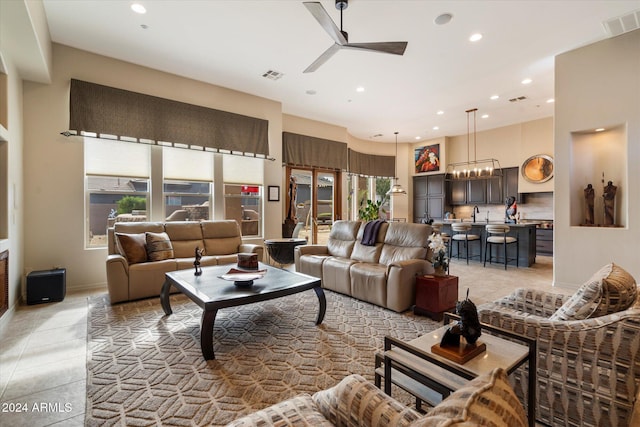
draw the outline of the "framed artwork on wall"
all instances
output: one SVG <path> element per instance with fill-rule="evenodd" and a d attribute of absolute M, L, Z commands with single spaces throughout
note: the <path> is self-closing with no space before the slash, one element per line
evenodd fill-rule
<path fill-rule="evenodd" d="M 431 172 L 440 171 L 440 144 L 430 145 L 414 149 L 415 169 L 415 173 Z"/>
<path fill-rule="evenodd" d="M 280 199 L 280 187 L 278 186 L 270 186 L 272 185 L 268 186 L 268 201 L 279 201 Z"/>

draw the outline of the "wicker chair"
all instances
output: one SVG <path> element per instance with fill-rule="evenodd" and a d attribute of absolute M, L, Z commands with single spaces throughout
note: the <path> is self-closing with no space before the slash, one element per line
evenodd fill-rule
<path fill-rule="evenodd" d="M 478 310 L 481 322 L 489 324 L 537 339 L 537 373 L 536 420 L 554 426 L 629 426 L 634 408 L 634 402 L 640 390 L 640 298 L 636 297 L 631 307 L 616 313 L 582 320 L 553 320 L 549 319 L 570 297 L 529 289 L 518 289 L 514 293 L 495 302 L 479 305 Z M 514 373 L 516 394 L 526 403 L 527 370 L 522 368 Z"/>

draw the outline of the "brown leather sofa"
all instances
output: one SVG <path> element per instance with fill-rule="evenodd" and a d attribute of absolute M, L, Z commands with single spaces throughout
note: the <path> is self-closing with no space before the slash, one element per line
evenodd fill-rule
<path fill-rule="evenodd" d="M 297 246 L 294 251 L 296 271 L 321 278 L 323 287 L 341 293 L 399 312 L 409 309 L 415 302 L 415 276 L 429 274 L 434 272 L 431 262 L 427 260 L 429 237 L 432 232 L 431 226 L 424 224 L 402 223 L 397 222 L 381 224 L 373 245 L 362 244 L 366 222 L 341 220 L 334 223 L 326 245 L 311 245 Z"/>
<path fill-rule="evenodd" d="M 193 268 L 196 246 L 205 251 L 200 261 L 202 267 L 223 264 L 232 264 L 237 262 L 237 254 L 243 252 L 257 253 L 260 261 L 263 257 L 263 247 L 259 245 L 242 243 L 240 228 L 235 220 L 216 221 L 152 222 L 116 222 L 108 231 L 108 256 L 106 262 L 108 291 L 111 303 L 126 301 L 158 296 L 165 279 L 165 273 L 182 269 Z M 160 260 L 149 261 L 145 256 L 146 247 L 137 248 L 123 242 L 135 241 L 144 243 L 147 233 L 165 233 L 169 238 L 173 256 Z M 136 250 L 141 256 L 136 258 L 130 254 Z"/>

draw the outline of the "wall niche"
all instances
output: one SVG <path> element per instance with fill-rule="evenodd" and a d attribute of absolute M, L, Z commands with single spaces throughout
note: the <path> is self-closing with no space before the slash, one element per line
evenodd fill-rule
<path fill-rule="evenodd" d="M 570 222 L 572 226 L 613 227 L 626 227 L 628 222 L 627 195 L 627 157 L 627 132 L 626 125 L 615 125 L 592 130 L 576 131 L 571 133 L 570 199 Z M 605 217 L 604 191 L 610 180 L 616 188 L 614 203 L 613 224 L 607 224 Z M 593 202 L 593 225 L 588 222 L 586 190 L 588 183 L 592 185 L 594 195 Z"/>

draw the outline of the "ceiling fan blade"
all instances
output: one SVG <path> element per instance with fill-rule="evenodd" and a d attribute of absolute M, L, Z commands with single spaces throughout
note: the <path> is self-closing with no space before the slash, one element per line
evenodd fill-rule
<path fill-rule="evenodd" d="M 320 24 L 324 29 L 333 39 L 337 44 L 342 45 L 347 44 L 347 40 L 335 24 L 322 5 L 318 2 L 304 2 L 305 6 Z"/>
<path fill-rule="evenodd" d="M 322 54 L 309 66 L 304 70 L 304 73 L 308 73 L 312 72 L 316 70 L 328 60 L 339 50 L 343 47 L 338 44 L 334 44 L 329 48 Z"/>
<path fill-rule="evenodd" d="M 349 43 L 342 46 L 345 48 L 360 50 L 365 50 L 398 55 L 403 55 L 407 46 L 408 42 L 374 42 L 370 43 Z"/>

